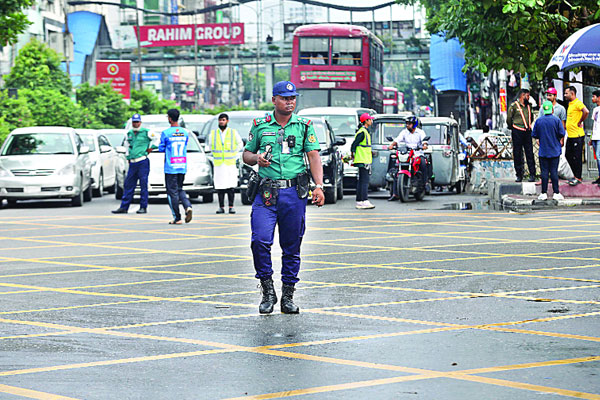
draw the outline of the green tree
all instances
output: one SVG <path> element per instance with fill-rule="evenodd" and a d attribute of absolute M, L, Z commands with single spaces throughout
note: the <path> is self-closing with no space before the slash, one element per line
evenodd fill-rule
<path fill-rule="evenodd" d="M 2 6 L 0 9 L 0 48 L 12 43 L 16 42 L 18 35 L 24 32 L 31 23 L 22 11 L 31 6 L 34 2 L 34 0 L 2 0 Z"/>
<path fill-rule="evenodd" d="M 426 29 L 432 33 L 445 33 L 447 38 L 456 38 L 464 45 L 466 68 L 473 67 L 486 74 L 489 70 L 507 69 L 531 74 L 532 79 L 542 80 L 546 66 L 557 47 L 569 36 L 578 29 L 600 21 L 600 0 L 573 0 L 569 1 L 547 0 L 418 0 L 426 8 L 427 18 Z M 417 0 L 397 0 L 400 4 L 416 4 Z"/>
<path fill-rule="evenodd" d="M 36 125 L 45 126 L 61 126 L 82 127 L 83 115 L 82 109 L 71 101 L 71 99 L 57 90 L 53 89 L 41 88 L 43 89 L 24 89 L 19 91 L 19 96 L 23 96 L 28 105 L 33 119 Z"/>
<path fill-rule="evenodd" d="M 117 92 L 107 83 L 91 86 L 86 82 L 79 87 L 76 91 L 76 95 L 77 103 L 84 109 L 86 114 L 90 114 L 94 116 L 95 121 L 90 121 L 91 127 L 96 128 L 117 128 L 121 127 L 128 117 L 128 107 L 121 94 Z"/>
<path fill-rule="evenodd" d="M 5 81 L 6 87 L 21 89 L 43 89 L 56 90 L 65 95 L 69 95 L 71 91 L 72 85 L 70 80 L 66 73 L 60 69 L 61 60 L 61 56 L 45 44 L 35 39 L 31 39 L 19 52 L 15 60 L 15 64 L 7 76 Z"/>
<path fill-rule="evenodd" d="M 160 99 L 156 93 L 148 89 L 138 90 L 131 90 L 131 103 L 129 107 L 129 112 L 133 113 L 150 114 L 157 114 L 166 113 L 167 110 L 176 106 L 176 104 L 173 100 Z"/>
<path fill-rule="evenodd" d="M 3 117 L 3 125 L 5 125 L 9 131 L 19 127 L 24 127 L 34 125 L 35 123 L 25 98 L 21 97 L 17 98 L 9 97 L 7 91 L 0 91 L 0 113 Z"/>

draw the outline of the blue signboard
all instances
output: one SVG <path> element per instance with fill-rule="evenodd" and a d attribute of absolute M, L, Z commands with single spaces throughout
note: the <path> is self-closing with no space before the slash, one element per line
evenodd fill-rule
<path fill-rule="evenodd" d="M 171 0 L 170 5 L 171 3 L 171 13 L 177 13 L 178 11 L 178 7 L 177 0 Z M 172 15 L 170 18 L 170 23 L 173 25 L 178 25 L 178 16 L 176 15 Z"/>
<path fill-rule="evenodd" d="M 142 81 L 162 81 L 163 75 L 162 77 L 162 73 L 142 73 Z M 138 74 L 133 72 L 132 77 L 132 81 L 138 82 Z"/>

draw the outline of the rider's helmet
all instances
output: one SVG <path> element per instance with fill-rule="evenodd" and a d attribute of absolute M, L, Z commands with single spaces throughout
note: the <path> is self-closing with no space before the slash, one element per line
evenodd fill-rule
<path fill-rule="evenodd" d="M 418 127 L 419 123 L 419 121 L 417 117 L 415 116 L 411 116 L 406 119 L 406 123 L 412 123 L 415 128 Z"/>

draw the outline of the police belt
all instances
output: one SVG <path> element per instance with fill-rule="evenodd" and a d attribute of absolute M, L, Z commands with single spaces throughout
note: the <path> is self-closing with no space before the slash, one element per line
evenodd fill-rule
<path fill-rule="evenodd" d="M 280 188 L 289 188 L 297 185 L 298 181 L 297 178 L 294 178 L 290 179 L 278 179 L 273 181 L 276 182 Z"/>
<path fill-rule="evenodd" d="M 137 158 L 131 159 L 128 161 L 131 163 L 136 163 L 144 160 L 148 158 L 147 156 L 142 156 Z"/>

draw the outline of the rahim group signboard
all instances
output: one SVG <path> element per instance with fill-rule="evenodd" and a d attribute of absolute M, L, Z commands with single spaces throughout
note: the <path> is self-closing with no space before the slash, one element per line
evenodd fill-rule
<path fill-rule="evenodd" d="M 191 46 L 195 45 L 194 38 L 194 25 L 147 25 L 139 27 L 139 33 L 136 28 L 136 35 L 139 34 L 140 46 L 145 47 Z M 213 24 L 197 24 L 195 32 L 198 46 L 214 45 L 241 44 L 245 44 L 244 29 L 244 23 L 215 23 Z"/>
<path fill-rule="evenodd" d="M 97 84 L 110 82 L 112 88 L 123 95 L 124 99 L 130 99 L 131 77 L 130 61 L 112 60 L 96 60 L 96 82 Z"/>

